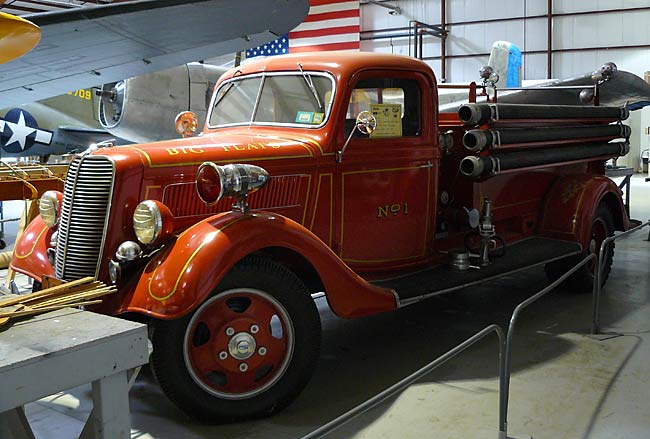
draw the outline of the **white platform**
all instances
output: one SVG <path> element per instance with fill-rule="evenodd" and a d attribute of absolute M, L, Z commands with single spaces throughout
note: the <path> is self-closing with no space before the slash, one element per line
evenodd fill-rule
<path fill-rule="evenodd" d="M 147 334 L 146 325 L 75 309 L 64 309 L 28 319 L 3 327 L 0 331 L 0 438 L 34 437 L 26 425 L 22 405 L 86 383 L 92 383 L 93 411 L 83 435 L 101 439 L 119 439 L 131 437 L 130 430 L 127 371 L 148 363 Z"/>

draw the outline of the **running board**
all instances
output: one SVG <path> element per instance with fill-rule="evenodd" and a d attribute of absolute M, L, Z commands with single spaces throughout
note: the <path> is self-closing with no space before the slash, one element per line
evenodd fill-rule
<path fill-rule="evenodd" d="M 491 265 L 478 269 L 472 268 L 466 271 L 455 271 L 446 266 L 438 266 L 402 277 L 372 282 L 377 286 L 395 290 L 398 298 L 398 307 L 403 307 L 431 297 L 479 284 L 521 271 L 574 255 L 582 253 L 582 249 L 579 243 L 546 238 L 533 237 L 508 245 L 506 249 L 506 255 L 500 258 L 495 258 Z"/>

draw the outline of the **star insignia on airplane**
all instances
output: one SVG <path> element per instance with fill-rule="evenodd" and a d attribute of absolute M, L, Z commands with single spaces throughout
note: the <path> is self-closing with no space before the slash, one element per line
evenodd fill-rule
<path fill-rule="evenodd" d="M 6 151 L 10 153 L 20 153 L 29 149 L 36 143 L 47 145 L 51 144 L 53 133 L 48 130 L 40 129 L 35 119 L 29 112 L 17 108 L 13 108 L 6 113 L 4 118 L 0 118 L 0 145 Z"/>

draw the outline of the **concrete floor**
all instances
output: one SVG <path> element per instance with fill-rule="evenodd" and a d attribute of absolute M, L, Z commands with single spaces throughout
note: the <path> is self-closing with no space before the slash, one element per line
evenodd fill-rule
<path fill-rule="evenodd" d="M 601 341 L 588 336 L 591 319 L 591 295 L 577 295 L 558 290 L 528 308 L 521 316 L 514 342 L 508 433 L 512 438 L 548 438 L 633 439 L 650 438 L 650 287 L 650 246 L 647 228 L 617 242 L 613 268 L 602 299 L 602 329 L 611 335 Z M 202 425 L 191 422 L 165 398 L 146 369 L 131 390 L 132 438 L 297 439 L 369 398 L 450 349 L 489 324 L 498 323 L 505 327 L 515 306 L 547 284 L 543 270 L 535 269 L 474 289 L 448 295 L 392 313 L 356 320 L 340 320 L 330 313 L 323 299 L 318 299 L 324 334 L 321 358 L 311 382 L 295 402 L 278 415 L 263 420 L 219 426 Z M 498 423 L 498 358 L 496 337 L 492 335 L 398 395 L 331 434 L 327 438 L 381 439 L 386 438 L 497 438 Z M 67 439 L 77 436 L 91 408 L 89 384 L 30 404 L 25 408 L 37 436 L 43 439 Z M 639 175 L 633 178 L 631 217 L 646 221 L 650 216 L 650 185 Z"/>

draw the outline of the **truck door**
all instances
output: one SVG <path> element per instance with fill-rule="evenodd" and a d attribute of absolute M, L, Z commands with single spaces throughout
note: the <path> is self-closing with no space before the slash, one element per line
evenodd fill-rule
<path fill-rule="evenodd" d="M 428 96 L 422 92 L 425 82 L 416 75 L 387 76 L 384 72 L 367 73 L 357 79 L 349 95 L 347 113 L 339 115 L 346 120 L 339 120 L 345 127 L 337 138 L 340 151 L 355 124 L 356 117 L 360 111 L 371 111 L 377 119 L 377 128 L 371 135 L 364 135 L 356 130 L 337 166 L 334 180 L 336 197 L 335 216 L 336 241 L 340 257 L 349 265 L 358 268 L 375 268 L 407 265 L 420 262 L 427 257 L 429 240 L 431 236 L 430 219 L 434 211 L 435 190 L 434 145 L 431 141 L 431 127 L 426 126 L 422 110 L 424 103 L 429 105 Z"/>

